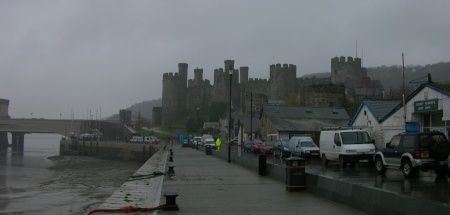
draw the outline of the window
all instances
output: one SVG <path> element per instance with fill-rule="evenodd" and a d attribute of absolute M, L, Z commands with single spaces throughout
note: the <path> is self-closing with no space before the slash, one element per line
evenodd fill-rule
<path fill-rule="evenodd" d="M 335 133 L 334 142 L 335 144 L 340 145 L 338 144 L 337 143 L 339 142 L 340 144 L 340 138 L 339 134 L 337 133 Z"/>
<path fill-rule="evenodd" d="M 367 132 L 363 131 L 355 131 L 353 132 L 346 132 L 341 133 L 343 144 L 364 144 L 371 143 L 371 139 Z"/>
<path fill-rule="evenodd" d="M 405 136 L 403 138 L 403 148 L 414 148 L 414 142 L 415 144 L 414 137 L 415 136 L 409 135 Z"/>
<path fill-rule="evenodd" d="M 394 136 L 391 140 L 391 141 L 388 147 L 391 148 L 397 148 L 399 145 L 400 140 L 400 136 Z"/>

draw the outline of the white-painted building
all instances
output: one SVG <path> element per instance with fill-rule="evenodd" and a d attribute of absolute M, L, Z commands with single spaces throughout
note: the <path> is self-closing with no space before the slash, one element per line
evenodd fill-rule
<path fill-rule="evenodd" d="M 406 105 L 400 100 L 365 100 L 361 103 L 350 124 L 352 126 L 358 126 L 365 127 L 370 133 L 375 141 L 377 147 L 384 148 L 386 143 L 396 134 L 403 132 L 414 131 L 426 131 L 437 130 L 443 132 L 448 138 L 450 127 L 450 95 L 449 86 L 440 84 L 431 84 L 427 83 L 422 85 L 418 88 L 406 98 Z"/>

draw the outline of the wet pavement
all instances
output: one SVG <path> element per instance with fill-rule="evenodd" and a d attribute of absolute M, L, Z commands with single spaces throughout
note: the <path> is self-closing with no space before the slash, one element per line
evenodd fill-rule
<path fill-rule="evenodd" d="M 405 179 L 399 169 L 388 169 L 385 175 L 380 176 L 376 172 L 374 168 L 365 163 L 358 164 L 353 167 L 340 168 L 337 163 L 331 163 L 327 167 L 323 167 L 320 160 L 317 158 L 306 161 L 306 181 L 307 191 L 337 202 L 341 203 L 370 214 L 450 214 L 450 188 L 447 177 L 437 177 L 433 171 L 421 172 L 417 178 Z M 285 162 L 279 159 L 273 159 L 272 156 L 267 156 L 267 166 L 268 176 L 283 182 L 285 181 Z M 258 173 L 258 159 L 259 155 L 253 154 L 242 154 L 239 157 L 236 148 L 231 147 L 231 160 L 253 170 Z M 228 159 L 226 153 L 222 152 L 213 154 L 224 160 Z"/>
<path fill-rule="evenodd" d="M 374 167 L 370 167 L 367 163 L 362 163 L 358 164 L 353 167 L 347 166 L 346 168 L 342 168 L 335 164 L 328 165 L 327 167 L 323 167 L 321 162 L 318 158 L 307 161 L 306 166 L 306 172 L 313 174 L 367 187 L 371 187 L 385 191 L 413 197 L 435 201 L 450 205 L 450 187 L 447 177 L 437 177 L 433 171 L 420 172 L 418 177 L 405 179 L 400 169 L 388 169 L 384 175 L 378 175 Z M 278 159 L 276 160 L 268 159 L 269 162 L 280 165 L 285 165 Z"/>
<path fill-rule="evenodd" d="M 269 177 L 259 176 L 258 173 L 234 163 L 229 163 L 213 155 L 206 155 L 205 151 L 188 148 L 183 148 L 175 144 L 173 151 L 173 156 L 174 174 L 165 178 L 163 185 L 163 192 L 175 192 L 179 195 L 176 200 L 180 210 L 178 211 L 159 211 L 158 214 L 256 214 L 260 215 L 267 214 L 353 214 L 365 214 L 365 213 L 327 199 L 323 197 L 305 191 L 301 192 L 291 192 L 287 191 L 284 182 Z M 163 196 L 160 203 L 164 203 L 166 201 Z"/>

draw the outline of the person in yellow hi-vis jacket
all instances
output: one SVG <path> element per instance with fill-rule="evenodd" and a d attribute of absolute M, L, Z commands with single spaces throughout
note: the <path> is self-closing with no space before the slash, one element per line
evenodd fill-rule
<path fill-rule="evenodd" d="M 216 151 L 220 151 L 221 142 L 220 138 L 217 138 L 215 145 L 216 143 Z"/>

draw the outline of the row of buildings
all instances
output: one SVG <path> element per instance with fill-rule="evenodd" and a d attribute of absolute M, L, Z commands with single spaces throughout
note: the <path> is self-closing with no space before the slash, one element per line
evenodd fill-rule
<path fill-rule="evenodd" d="M 259 130 L 261 137 L 268 140 L 281 139 L 289 139 L 290 137 L 299 135 L 310 136 L 319 143 L 320 130 L 324 127 L 356 127 L 366 129 L 375 141 L 376 147 L 380 148 L 384 148 L 386 143 L 396 134 L 404 132 L 431 131 L 439 131 L 449 137 L 450 123 L 450 85 L 446 85 L 437 83 L 424 83 L 404 99 L 406 101 L 398 100 L 374 99 L 365 99 L 361 101 L 355 115 L 349 116 L 344 108 L 340 107 L 319 107 L 297 106 L 271 105 L 264 105 L 261 117 L 257 119 L 257 127 L 253 128 Z M 246 120 L 239 120 L 241 116 L 235 115 L 236 120 L 243 122 L 237 128 L 237 133 L 238 137 L 247 137 L 250 129 Z"/>

